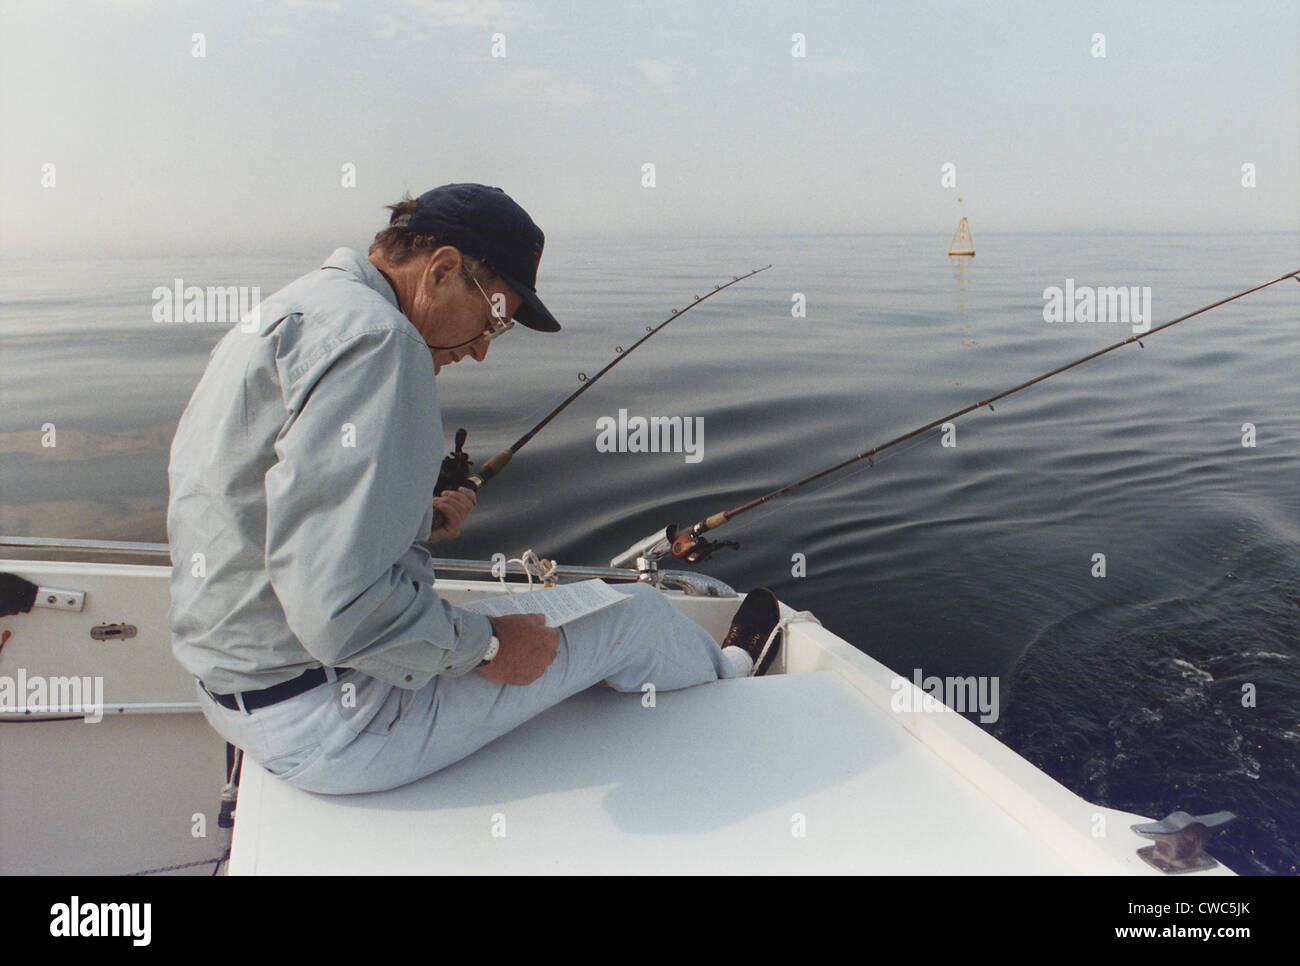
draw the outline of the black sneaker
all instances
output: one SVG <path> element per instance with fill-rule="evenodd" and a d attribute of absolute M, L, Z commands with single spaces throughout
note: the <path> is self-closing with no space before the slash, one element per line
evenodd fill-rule
<path fill-rule="evenodd" d="M 747 594 L 734 618 L 722 646 L 737 646 L 743 648 L 755 662 L 751 676 L 763 676 L 770 668 L 780 647 L 780 635 L 773 640 L 765 655 L 760 653 L 780 620 L 779 604 L 774 594 L 767 588 L 756 588 Z"/>

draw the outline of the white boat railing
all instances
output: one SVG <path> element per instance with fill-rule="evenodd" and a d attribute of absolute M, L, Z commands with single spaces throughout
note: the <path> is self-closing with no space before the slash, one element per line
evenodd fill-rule
<path fill-rule="evenodd" d="M 567 582 L 594 579 L 628 582 L 642 581 L 652 583 L 661 589 L 680 590 L 688 596 L 707 597 L 737 597 L 736 591 L 724 582 L 704 574 L 674 570 L 664 570 L 652 566 L 642 569 L 557 564 L 547 570 L 547 577 Z M 121 556 L 149 558 L 148 562 L 157 565 L 170 565 L 170 547 L 164 543 L 55 538 L 0 536 L 0 566 L 5 550 L 32 550 L 65 554 L 113 554 Z M 513 576 L 520 576 L 510 566 L 491 561 L 433 557 L 431 563 L 435 571 L 465 574 L 485 574 L 502 581 Z"/>

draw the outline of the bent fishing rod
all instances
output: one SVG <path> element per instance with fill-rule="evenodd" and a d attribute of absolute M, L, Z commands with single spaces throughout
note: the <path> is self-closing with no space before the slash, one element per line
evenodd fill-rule
<path fill-rule="evenodd" d="M 708 294 L 694 296 L 694 301 L 683 309 L 674 309 L 670 316 L 655 326 L 646 325 L 646 333 L 625 350 L 618 345 L 614 358 L 589 379 L 585 373 L 579 373 L 580 386 L 539 422 L 510 446 L 486 461 L 477 473 L 470 474 L 470 460 L 463 447 L 468 435 L 466 429 L 458 429 L 455 438 L 455 449 L 444 459 L 435 494 L 462 486 L 478 490 L 501 471 L 522 448 L 548 424 L 617 364 L 673 321 L 721 291 L 772 267 L 770 264 L 741 275 L 732 277 L 731 281 L 717 285 Z"/>
<path fill-rule="evenodd" d="M 724 546 L 739 547 L 732 541 L 711 542 L 702 536 L 742 514 L 864 459 L 870 461 L 876 454 L 984 407 L 994 412 L 993 403 L 1136 341 L 1143 348 L 1142 339 L 1215 308 L 1290 278 L 1300 281 L 1300 269 L 1243 291 L 1165 323 L 1139 335 L 1135 335 L 975 403 L 941 417 L 856 455 L 736 507 L 710 515 L 691 526 L 670 525 L 633 545 L 611 561 L 611 567 L 629 567 L 637 564 L 638 558 L 653 561 L 669 555 L 692 564 L 705 560 Z"/>

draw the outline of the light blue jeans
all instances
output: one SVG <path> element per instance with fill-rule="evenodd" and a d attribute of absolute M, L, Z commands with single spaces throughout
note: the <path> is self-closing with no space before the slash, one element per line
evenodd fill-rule
<path fill-rule="evenodd" d="M 557 703 L 602 681 L 619 691 L 640 693 L 646 683 L 664 692 L 737 675 L 737 671 L 708 632 L 678 612 L 658 590 L 643 584 L 619 587 L 634 595 L 630 599 L 562 627 L 556 660 L 538 680 L 527 686 L 496 685 L 475 671 L 453 678 L 436 677 L 419 691 L 402 689 L 354 671 L 344 671 L 333 681 L 285 701 L 249 712 L 225 708 L 198 687 L 200 705 L 215 730 L 274 775 L 300 788 L 319 793 L 342 794 L 385 790 L 423 778 L 461 759 Z"/>

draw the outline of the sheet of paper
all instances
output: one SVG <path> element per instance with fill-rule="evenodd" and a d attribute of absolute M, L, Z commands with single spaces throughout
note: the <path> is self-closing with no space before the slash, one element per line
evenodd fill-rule
<path fill-rule="evenodd" d="M 594 579 L 532 591 L 499 595 L 459 605 L 462 609 L 488 616 L 531 613 L 545 614 L 547 626 L 558 627 L 628 599 L 631 595 L 619 591 L 602 580 Z"/>

